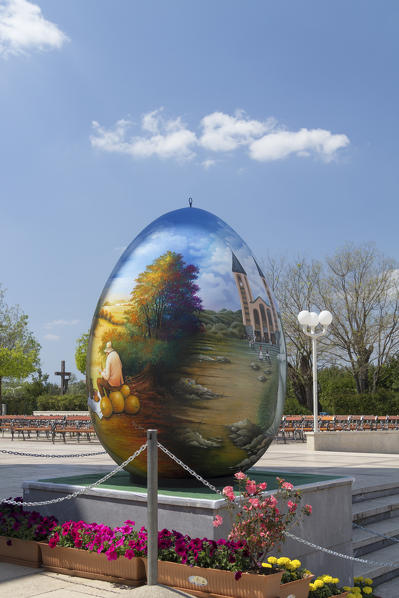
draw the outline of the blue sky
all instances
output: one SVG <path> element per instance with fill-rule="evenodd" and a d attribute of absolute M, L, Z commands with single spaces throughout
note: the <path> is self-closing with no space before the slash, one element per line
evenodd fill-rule
<path fill-rule="evenodd" d="M 395 1 L 377 2 L 351 1 L 260 2 L 163 0 L 141 2 L 101 0 L 63 0 L 53 1 L 0 0 L 0 154 L 1 176 L 0 282 L 8 289 L 8 302 L 21 304 L 42 347 L 43 369 L 52 375 L 62 358 L 73 371 L 75 339 L 88 329 L 99 295 L 122 251 L 145 226 L 165 212 L 185 206 L 191 194 L 195 206 L 212 212 L 229 223 L 260 258 L 268 253 L 276 255 L 322 257 L 347 242 L 373 241 L 389 256 L 398 258 L 398 73 L 397 69 L 399 4 Z"/>

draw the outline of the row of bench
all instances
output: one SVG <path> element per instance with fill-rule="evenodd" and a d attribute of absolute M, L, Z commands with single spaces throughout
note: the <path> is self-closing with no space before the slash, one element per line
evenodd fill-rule
<path fill-rule="evenodd" d="M 76 437 L 79 443 L 81 436 L 85 437 L 90 441 L 92 437 L 96 437 L 90 416 L 75 415 L 61 416 L 26 416 L 6 415 L 0 417 L 0 429 L 4 438 L 4 432 L 10 432 L 13 441 L 15 436 L 24 440 L 36 434 L 36 439 L 42 435 L 49 439 L 54 443 L 57 435 L 61 435 L 65 443 L 68 434 L 69 438 Z"/>
<path fill-rule="evenodd" d="M 399 430 L 399 415 L 378 416 L 370 415 L 328 415 L 328 416 L 318 416 L 318 425 L 319 431 L 350 431 L 373 430 Z M 305 432 L 314 432 L 314 420 L 313 415 L 303 415 L 291 416 L 287 415 L 282 417 L 280 427 L 277 436 L 277 440 L 282 439 L 285 443 L 287 439 L 306 441 Z"/>

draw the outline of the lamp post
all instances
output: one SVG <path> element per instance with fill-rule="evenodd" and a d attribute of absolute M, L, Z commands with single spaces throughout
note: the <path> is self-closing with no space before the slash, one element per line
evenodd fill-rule
<path fill-rule="evenodd" d="M 322 311 L 318 314 L 315 312 L 311 312 L 304 310 L 299 313 L 297 317 L 304 333 L 305 334 L 312 339 L 312 361 L 313 383 L 313 401 L 314 423 L 314 432 L 318 432 L 318 409 L 317 386 L 317 339 L 325 335 L 327 332 L 328 327 L 332 321 L 332 314 L 326 310 Z M 316 332 L 315 330 L 319 323 L 322 327 L 322 332 Z"/>

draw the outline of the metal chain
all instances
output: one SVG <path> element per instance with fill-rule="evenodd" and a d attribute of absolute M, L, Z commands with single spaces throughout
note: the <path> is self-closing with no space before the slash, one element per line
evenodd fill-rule
<path fill-rule="evenodd" d="M 165 447 L 162 444 L 158 442 L 158 447 L 174 461 L 187 471 L 194 477 L 204 485 L 216 493 L 223 496 L 222 491 L 218 489 L 213 485 L 203 478 L 188 466 L 185 464 Z"/>
<path fill-rule="evenodd" d="M 102 451 L 89 453 L 65 454 L 54 455 L 52 454 L 38 454 L 22 452 L 0 449 L 0 453 L 13 455 L 22 456 L 46 458 L 64 458 L 83 457 L 106 454 L 106 451 Z"/>
<path fill-rule="evenodd" d="M 113 470 L 95 482 L 69 495 L 46 501 L 30 502 L 22 502 L 9 499 L 0 499 L 0 503 L 12 504 L 22 506 L 35 506 L 59 503 L 65 500 L 69 500 L 83 494 L 108 480 L 111 477 L 120 471 L 143 452 L 147 447 L 147 443 L 145 443 L 132 455 L 129 457 L 122 463 Z"/>
<path fill-rule="evenodd" d="M 399 539 L 398 539 L 394 537 L 390 537 L 380 533 L 358 524 L 354 522 L 352 523 L 353 527 L 359 528 L 364 530 L 368 532 L 373 535 L 389 540 L 393 542 L 399 543 Z"/>
<path fill-rule="evenodd" d="M 311 542 L 298 537 L 291 533 L 287 531 L 283 533 L 288 537 L 304 544 L 308 546 L 338 557 L 349 560 L 366 564 L 393 567 L 397 568 L 399 561 L 393 562 L 389 561 L 385 562 L 379 561 L 367 560 L 352 556 L 343 554 L 324 547 L 319 546 Z"/>

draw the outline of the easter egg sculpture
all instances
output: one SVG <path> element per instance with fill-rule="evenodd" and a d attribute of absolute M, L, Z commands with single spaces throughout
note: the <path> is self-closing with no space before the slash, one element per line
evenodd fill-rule
<path fill-rule="evenodd" d="M 105 286 L 94 315 L 89 344 L 87 373 L 89 393 L 88 405 L 98 437 L 110 456 L 120 464 L 146 442 L 146 429 L 157 429 L 159 441 L 186 464 L 206 478 L 228 476 L 252 466 L 266 451 L 278 429 L 285 397 L 286 365 L 285 345 L 279 312 L 262 270 L 246 244 L 224 221 L 206 211 L 190 207 L 165 214 L 146 227 L 128 247 L 120 259 Z M 159 479 L 189 477 L 188 473 L 161 451 L 159 455 Z M 134 479 L 146 478 L 146 455 L 145 451 L 126 467 Z"/>

